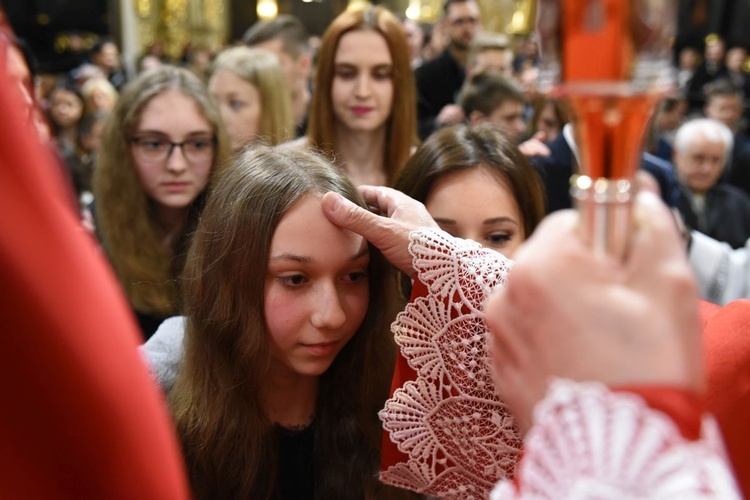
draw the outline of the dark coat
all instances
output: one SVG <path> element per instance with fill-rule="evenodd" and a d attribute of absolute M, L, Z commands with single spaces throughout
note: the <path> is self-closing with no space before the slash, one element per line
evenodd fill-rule
<path fill-rule="evenodd" d="M 420 139 L 424 139 L 433 132 L 435 119 L 445 105 L 456 103 L 456 97 L 462 86 L 465 79 L 465 70 L 458 62 L 454 60 L 447 48 L 442 54 L 422 64 L 415 72 L 417 92 L 418 131 Z"/>
<path fill-rule="evenodd" d="M 572 200 L 570 194 L 570 177 L 580 169 L 569 145 L 561 132 L 555 140 L 548 144 L 551 152 L 550 157 L 531 157 L 532 164 L 537 168 L 546 188 L 548 213 L 558 210 L 572 207 Z M 641 155 L 641 168 L 651 174 L 658 182 L 662 198 L 667 205 L 671 207 L 677 206 L 679 195 L 679 186 L 671 163 L 646 152 Z"/>
<path fill-rule="evenodd" d="M 704 215 L 700 216 L 695 210 L 693 202 L 694 196 L 685 186 L 681 186 L 681 192 L 679 210 L 686 225 L 707 235 L 717 240 L 726 242 L 734 248 L 739 248 L 744 246 L 750 236 L 750 196 L 738 188 L 724 183 L 719 183 L 706 193 Z"/>

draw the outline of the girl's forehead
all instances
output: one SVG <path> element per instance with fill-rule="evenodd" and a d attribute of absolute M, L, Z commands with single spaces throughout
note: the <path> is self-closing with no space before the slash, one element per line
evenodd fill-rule
<path fill-rule="evenodd" d="M 339 40 L 335 55 L 335 62 L 345 59 L 347 63 L 368 62 L 374 59 L 387 59 L 386 63 L 390 63 L 391 59 L 390 49 L 384 35 L 378 31 L 367 28 L 357 29 L 344 33 Z"/>
<path fill-rule="evenodd" d="M 271 242 L 271 258 L 280 255 L 295 255 L 319 262 L 346 262 L 359 255 L 367 245 L 363 237 L 334 225 L 324 215 L 322 209 L 322 196 L 308 194 L 295 201 L 278 223 Z"/>

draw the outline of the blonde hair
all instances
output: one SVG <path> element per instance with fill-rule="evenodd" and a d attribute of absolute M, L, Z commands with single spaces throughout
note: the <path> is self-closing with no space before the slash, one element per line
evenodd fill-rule
<path fill-rule="evenodd" d="M 85 82 L 81 88 L 81 93 L 84 99 L 84 104 L 87 115 L 97 111 L 96 109 L 92 109 L 90 100 L 92 95 L 96 90 L 100 90 L 110 97 L 114 105 L 117 101 L 119 94 L 115 87 L 104 77 L 92 77 Z M 104 110 L 108 112 L 110 110 Z"/>
<path fill-rule="evenodd" d="M 258 135 L 263 141 L 271 145 L 283 143 L 293 138 L 295 134 L 295 129 L 291 101 L 291 95 L 286 78 L 277 57 L 266 50 L 246 47 L 234 47 L 221 52 L 216 58 L 212 65 L 211 74 L 214 75 L 222 70 L 227 70 L 232 72 L 255 87 L 258 91 L 261 103 L 261 114 Z"/>
<path fill-rule="evenodd" d="M 189 218 L 185 233 L 174 249 L 164 246 L 162 231 L 153 220 L 151 213 L 151 203 L 138 180 L 130 149 L 130 137 L 137 126 L 143 109 L 153 98 L 171 89 L 177 90 L 195 101 L 212 127 L 216 137 L 216 149 L 212 172 L 212 178 L 230 154 L 229 141 L 224 131 L 218 111 L 210 99 L 202 82 L 186 69 L 165 65 L 143 73 L 124 88 L 105 125 L 94 175 L 93 187 L 96 203 L 96 225 L 104 247 L 120 283 L 133 307 L 143 313 L 166 315 L 177 313 L 179 300 L 176 278 L 182 268 L 181 249 L 186 246 L 187 235 L 194 225 L 203 202 L 203 194 L 199 195 L 189 208 Z"/>

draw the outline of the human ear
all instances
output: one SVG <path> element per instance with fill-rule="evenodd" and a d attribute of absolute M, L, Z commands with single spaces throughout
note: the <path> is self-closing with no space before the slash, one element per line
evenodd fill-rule
<path fill-rule="evenodd" d="M 297 60 L 297 64 L 298 74 L 302 76 L 306 79 L 309 78 L 312 66 L 312 57 L 308 52 L 303 52 L 298 56 Z"/>
<path fill-rule="evenodd" d="M 486 116 L 478 110 L 475 110 L 470 113 L 469 117 L 469 123 L 472 125 L 476 125 L 485 121 L 486 121 Z"/>

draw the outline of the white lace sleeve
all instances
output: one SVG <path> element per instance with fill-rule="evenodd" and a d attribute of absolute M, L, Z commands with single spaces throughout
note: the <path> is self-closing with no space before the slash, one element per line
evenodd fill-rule
<path fill-rule="evenodd" d="M 500 482 L 491 495 L 492 500 L 527 499 L 741 499 L 728 464 L 717 425 L 711 417 L 704 418 L 701 438 L 696 441 L 685 440 L 672 420 L 662 412 L 652 409 L 637 395 L 630 393 L 616 393 L 597 383 L 579 383 L 560 379 L 553 381 L 546 397 L 535 409 L 534 426 L 526 437 L 524 455 L 517 472 L 520 491 L 508 480 Z"/>
<path fill-rule="evenodd" d="M 498 479 L 512 477 L 521 445 L 520 437 L 507 407 L 495 394 L 486 349 L 486 329 L 482 305 L 492 290 L 505 284 L 511 261 L 473 242 L 454 238 L 440 231 L 422 229 L 411 234 L 409 248 L 420 279 L 428 288 L 428 296 L 419 298 L 397 317 L 392 329 L 402 354 L 419 376 L 398 389 L 379 414 L 384 426 L 399 450 L 408 455 L 408 460 L 390 467 L 381 473 L 381 480 L 389 484 L 441 498 L 486 499 Z"/>

